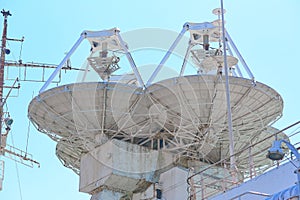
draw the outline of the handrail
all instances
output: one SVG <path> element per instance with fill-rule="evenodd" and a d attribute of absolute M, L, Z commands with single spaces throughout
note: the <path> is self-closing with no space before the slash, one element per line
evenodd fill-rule
<path fill-rule="evenodd" d="M 294 124 L 290 125 L 285 128 L 281 130 L 280 130 L 274 134 L 267 137 L 241 150 L 232 155 L 217 162 L 202 170 L 194 174 L 187 178 L 187 182 L 189 186 L 190 185 L 189 183 L 190 179 L 197 175 L 202 173 L 207 170 L 213 166 L 215 166 L 222 163 L 227 160 L 231 158 L 230 157 L 236 156 L 248 149 L 251 148 L 256 145 L 263 142 L 264 141 L 271 138 L 280 133 L 298 124 L 300 124 L 300 121 L 295 122 Z"/>
<path fill-rule="evenodd" d="M 191 188 L 191 182 L 190 182 L 192 178 L 200 174 L 201 174 L 215 166 L 217 166 L 224 162 L 229 160 L 231 156 L 237 156 L 242 153 L 258 144 L 262 143 L 262 142 L 267 140 L 273 137 L 278 135 L 278 134 L 287 130 L 299 124 L 300 124 L 300 121 L 298 121 L 284 128 L 269 136 L 264 138 L 264 139 L 257 141 L 259 142 L 254 143 L 243 149 L 230 156 L 227 157 L 215 163 L 214 163 L 207 167 L 192 175 L 187 178 L 187 183 Z M 194 196 L 190 194 L 189 195 L 188 199 L 189 199 Z M 267 146 L 266 149 L 268 148 Z M 293 133 L 292 135 L 294 135 Z"/>
<path fill-rule="evenodd" d="M 236 198 L 241 197 L 247 194 L 251 194 L 255 195 L 268 197 L 272 196 L 272 195 L 265 193 L 253 191 L 249 191 L 242 193 L 236 196 L 235 196 L 229 200 L 234 200 Z"/>

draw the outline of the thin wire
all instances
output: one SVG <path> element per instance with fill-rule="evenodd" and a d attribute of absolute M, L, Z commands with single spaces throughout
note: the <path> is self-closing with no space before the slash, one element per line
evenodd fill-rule
<path fill-rule="evenodd" d="M 285 154 L 286 159 L 296 168 L 298 168 L 295 163 L 294 163 L 292 159 L 291 159 L 286 155 Z"/>
<path fill-rule="evenodd" d="M 28 146 L 29 142 L 29 140 L 30 128 L 31 122 L 28 118 L 28 122 L 27 135 L 26 147 L 25 152 L 25 158 L 27 156 Z M 34 95 L 34 91 L 33 90 L 32 98 L 33 100 Z"/>
<path fill-rule="evenodd" d="M 290 137 L 291 137 L 299 133 L 300 131 L 296 131 L 296 132 L 293 133 L 293 132 L 289 135 L 287 136 Z M 300 128 L 299 126 L 296 130 Z"/>
<path fill-rule="evenodd" d="M 30 129 L 31 122 L 28 118 L 28 122 L 27 135 L 26 145 L 25 154 L 25 158 L 27 155 L 29 141 L 29 137 Z"/>
<path fill-rule="evenodd" d="M 18 182 L 19 191 L 20 197 L 21 200 L 24 198 L 22 198 L 22 194 L 21 183 L 19 173 L 17 161 L 15 161 L 16 171 Z M 14 146 L 13 134 L 11 134 L 12 145 Z"/>
<path fill-rule="evenodd" d="M 20 198 L 22 200 L 23 199 L 22 196 L 21 184 L 19 174 L 18 165 L 16 161 L 15 162 L 16 169 L 17 175 L 18 183 Z"/>
<path fill-rule="evenodd" d="M 12 50 L 10 53 L 13 58 L 14 61 L 16 61 L 16 57 L 13 52 Z M 10 48 L 8 49 L 12 49 L 9 42 L 7 40 L 7 46 Z"/>

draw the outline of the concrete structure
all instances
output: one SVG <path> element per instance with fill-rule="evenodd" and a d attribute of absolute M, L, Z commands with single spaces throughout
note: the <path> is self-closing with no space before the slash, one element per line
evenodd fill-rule
<path fill-rule="evenodd" d="M 117 140 L 112 140 L 86 154 L 81 158 L 80 175 L 80 191 L 92 194 L 100 195 L 96 193 L 107 193 L 106 190 L 117 191 L 122 194 L 127 195 L 131 198 L 133 194 L 138 193 L 145 192 L 149 187 L 151 185 L 159 182 L 160 174 L 169 169 L 173 166 L 174 160 L 172 154 L 161 151 L 150 150 L 147 148 Z"/>

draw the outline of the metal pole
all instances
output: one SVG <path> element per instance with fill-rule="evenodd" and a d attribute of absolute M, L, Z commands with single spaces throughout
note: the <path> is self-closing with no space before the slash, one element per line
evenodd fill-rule
<path fill-rule="evenodd" d="M 179 76 L 179 77 L 183 76 L 186 66 L 188 57 L 189 57 L 190 52 L 191 48 L 195 46 L 195 45 L 190 44 L 190 43 L 189 41 L 189 46 L 188 47 L 184 58 L 184 62 L 183 62 Z"/>
<path fill-rule="evenodd" d="M 160 63 L 152 74 L 148 81 L 147 80 L 146 87 L 150 85 L 167 60 L 179 42 L 183 36 L 184 34 L 187 30 L 187 26 L 184 26 L 180 33 L 175 40 L 163 58 Z"/>
<path fill-rule="evenodd" d="M 1 55 L 0 75 L 0 100 L 1 104 L 0 109 L 0 146 L 2 142 L 1 140 L 2 132 L 2 127 L 3 109 L 3 103 L 4 105 L 3 99 L 3 95 L 4 77 L 4 72 L 5 60 L 5 56 L 7 33 L 7 17 L 11 15 L 9 11 L 5 11 L 4 9 L 0 12 L 3 14 L 4 18 L 4 24 L 2 38 Z"/>
<path fill-rule="evenodd" d="M 234 51 L 239 59 L 240 63 L 241 62 L 249 76 L 252 80 L 254 80 L 254 76 L 251 71 L 247 64 L 246 63 L 242 56 L 238 50 L 236 46 L 232 40 L 230 36 L 226 30 L 225 35 L 226 33 L 226 37 L 230 44 L 233 48 Z"/>
<path fill-rule="evenodd" d="M 84 40 L 85 36 L 85 32 L 81 34 L 79 39 L 76 42 L 71 49 L 64 58 L 54 71 L 49 78 L 42 87 L 39 92 L 40 93 L 42 93 L 49 85 L 55 77 L 63 67 L 64 65 L 70 57 L 78 47 L 83 40 Z"/>
<path fill-rule="evenodd" d="M 224 17 L 223 0 L 221 0 L 221 7 L 222 25 L 222 32 L 223 44 L 224 62 L 225 74 L 226 92 L 227 107 L 228 117 L 228 126 L 229 142 L 230 160 L 230 168 L 231 170 L 235 170 L 235 165 L 234 146 L 234 140 L 232 126 L 232 118 L 230 100 L 230 93 L 229 82 L 228 69 L 227 62 L 226 47 L 225 32 Z"/>
<path fill-rule="evenodd" d="M 132 57 L 125 44 L 125 43 L 119 33 L 116 34 L 120 42 L 120 44 L 125 52 L 125 54 L 128 60 L 135 75 L 139 84 L 141 87 L 145 87 L 144 83 L 140 74 Z"/>
<path fill-rule="evenodd" d="M 236 64 L 236 68 L 238 72 L 239 77 L 242 77 L 243 79 L 243 77 L 242 73 L 238 64 Z M 229 45 L 227 45 L 228 50 L 230 55 L 233 56 L 233 55 L 232 51 Z"/>

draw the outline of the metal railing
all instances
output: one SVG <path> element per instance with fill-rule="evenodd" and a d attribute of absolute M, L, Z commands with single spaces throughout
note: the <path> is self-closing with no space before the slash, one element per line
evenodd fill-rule
<path fill-rule="evenodd" d="M 249 195 L 249 194 L 252 195 L 261 196 L 268 197 L 272 196 L 270 194 L 258 192 L 252 191 L 249 191 L 245 192 L 241 194 L 237 195 L 229 200 L 235 200 L 233 199 L 239 198 L 239 200 L 242 196 Z"/>
<path fill-rule="evenodd" d="M 293 142 L 293 138 L 300 135 L 300 121 L 295 123 L 251 145 L 234 154 L 237 161 L 242 168 L 231 170 L 229 164 L 230 156 L 221 160 L 202 169 L 194 170 L 194 173 L 188 177 L 187 182 L 189 186 L 189 195 L 188 200 L 199 200 L 197 199 L 205 200 L 215 195 L 226 192 L 228 190 L 238 185 L 263 173 L 274 166 L 287 162 L 288 158 L 279 162 L 272 162 L 271 160 L 267 160 L 265 156 L 270 146 L 268 146 L 261 148 L 255 148 L 260 144 L 269 140 L 270 144 L 274 141 L 278 134 L 284 132 L 293 127 L 294 129 L 296 126 L 296 131 L 290 134 L 286 133 L 289 138 L 291 142 Z M 256 163 L 260 163 L 260 166 L 257 166 Z M 261 165 L 261 163 L 265 163 L 265 165 Z"/>

